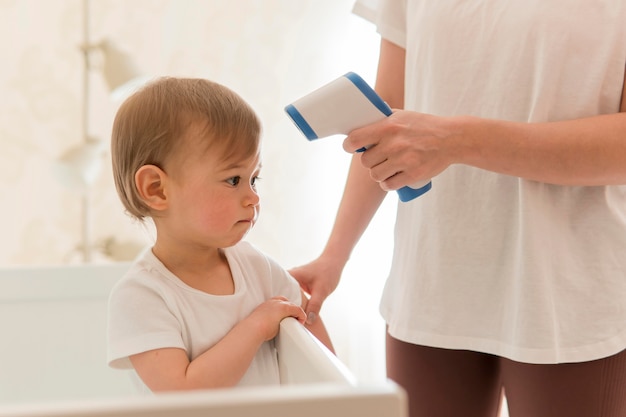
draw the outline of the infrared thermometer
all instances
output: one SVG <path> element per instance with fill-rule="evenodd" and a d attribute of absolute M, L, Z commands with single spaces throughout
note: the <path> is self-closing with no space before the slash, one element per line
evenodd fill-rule
<path fill-rule="evenodd" d="M 392 114 L 392 110 L 382 98 L 357 74 L 352 71 L 344 75 L 290 104 L 285 107 L 285 111 L 297 127 L 304 135 L 310 141 L 338 134 L 346 135 L 353 130 L 384 119 Z M 431 189 L 432 184 L 429 179 L 397 190 L 400 200 L 406 202 L 415 199 Z M 368 149 L 363 147 L 356 152 L 362 152 Z"/>

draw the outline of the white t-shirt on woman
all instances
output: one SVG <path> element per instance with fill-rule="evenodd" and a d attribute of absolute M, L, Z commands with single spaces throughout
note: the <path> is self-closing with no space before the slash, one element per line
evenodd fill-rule
<path fill-rule="evenodd" d="M 553 363 L 586 361 L 609 356 L 626 349 L 626 186 L 559 186 L 502 175 L 467 166 L 453 165 L 433 179 L 433 189 L 420 198 L 398 205 L 394 257 L 380 307 L 392 336 L 407 342 L 445 348 L 476 350 L 530 363 Z M 572 119 L 619 111 L 626 61 L 626 3 L 622 0 L 493 0 L 477 1 L 455 0 L 385 0 L 377 1 L 360 0 L 353 11 L 376 24 L 381 36 L 406 49 L 405 109 L 445 116 L 466 115 L 531 123 Z"/>

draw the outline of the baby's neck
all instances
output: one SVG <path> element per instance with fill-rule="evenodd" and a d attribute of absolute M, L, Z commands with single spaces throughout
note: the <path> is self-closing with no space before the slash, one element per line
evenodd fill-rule
<path fill-rule="evenodd" d="M 155 245 L 152 250 L 155 255 L 174 275 L 187 285 L 195 289 L 214 295 L 232 295 L 235 289 L 230 267 L 224 253 L 223 249 L 209 250 L 195 256 L 188 253 L 176 255 L 170 252 L 164 253 Z"/>

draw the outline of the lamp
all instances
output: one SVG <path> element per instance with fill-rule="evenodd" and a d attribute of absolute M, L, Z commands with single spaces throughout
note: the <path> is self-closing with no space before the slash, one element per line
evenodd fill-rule
<path fill-rule="evenodd" d="M 93 185 L 100 175 L 102 169 L 105 146 L 104 142 L 90 134 L 90 101 L 91 97 L 90 72 L 94 69 L 99 69 L 111 92 L 112 98 L 120 98 L 144 81 L 130 55 L 110 40 L 106 39 L 98 43 L 90 43 L 89 18 L 90 0 L 83 0 L 83 43 L 81 47 L 84 62 L 82 97 L 82 143 L 67 150 L 56 160 L 53 168 L 54 173 L 61 184 L 80 194 L 82 201 L 82 241 L 80 246 L 84 262 L 92 261 L 91 222 L 91 211 L 90 192 Z M 91 64 L 94 53 L 100 53 L 102 60 L 100 67 Z"/>
<path fill-rule="evenodd" d="M 91 225 L 91 188 L 101 173 L 103 162 L 103 158 L 105 151 L 104 146 L 104 142 L 92 137 L 87 137 L 83 143 L 69 149 L 62 154 L 57 160 L 53 167 L 56 176 L 60 183 L 76 192 L 80 193 L 81 197 L 81 225 L 82 241 L 80 247 L 84 262 L 90 262 L 92 258 Z"/>
<path fill-rule="evenodd" d="M 126 51 L 122 49 L 110 39 L 106 39 L 96 45 L 91 46 L 91 50 L 98 49 L 103 53 L 103 65 L 101 69 L 103 77 L 111 93 L 112 98 L 117 99 L 121 98 L 142 84 L 146 81 L 146 77 L 141 74 L 130 54 Z"/>
<path fill-rule="evenodd" d="M 57 179 L 65 186 L 81 194 L 87 194 L 92 186 L 98 178 L 102 170 L 103 158 L 105 151 L 104 142 L 94 137 L 88 137 L 84 142 L 65 151 L 57 160 L 54 168 Z"/>

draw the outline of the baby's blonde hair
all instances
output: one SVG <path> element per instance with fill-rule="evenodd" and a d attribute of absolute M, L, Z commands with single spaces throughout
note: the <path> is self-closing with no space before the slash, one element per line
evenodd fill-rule
<path fill-rule="evenodd" d="M 130 215 L 140 220 L 150 216 L 150 210 L 140 196 L 135 184 L 135 174 L 143 165 L 154 165 L 161 168 L 176 149 L 182 147 L 186 135 L 191 127 L 200 127 L 202 139 L 206 144 L 204 151 L 220 152 L 222 158 L 227 159 L 235 154 L 247 157 L 258 151 L 261 132 L 260 122 L 254 111 L 239 95 L 222 85 L 204 79 L 163 77 L 151 82 L 129 97 L 120 107 L 115 118 L 112 131 L 111 146 L 112 167 L 116 188 L 123 205 Z"/>

